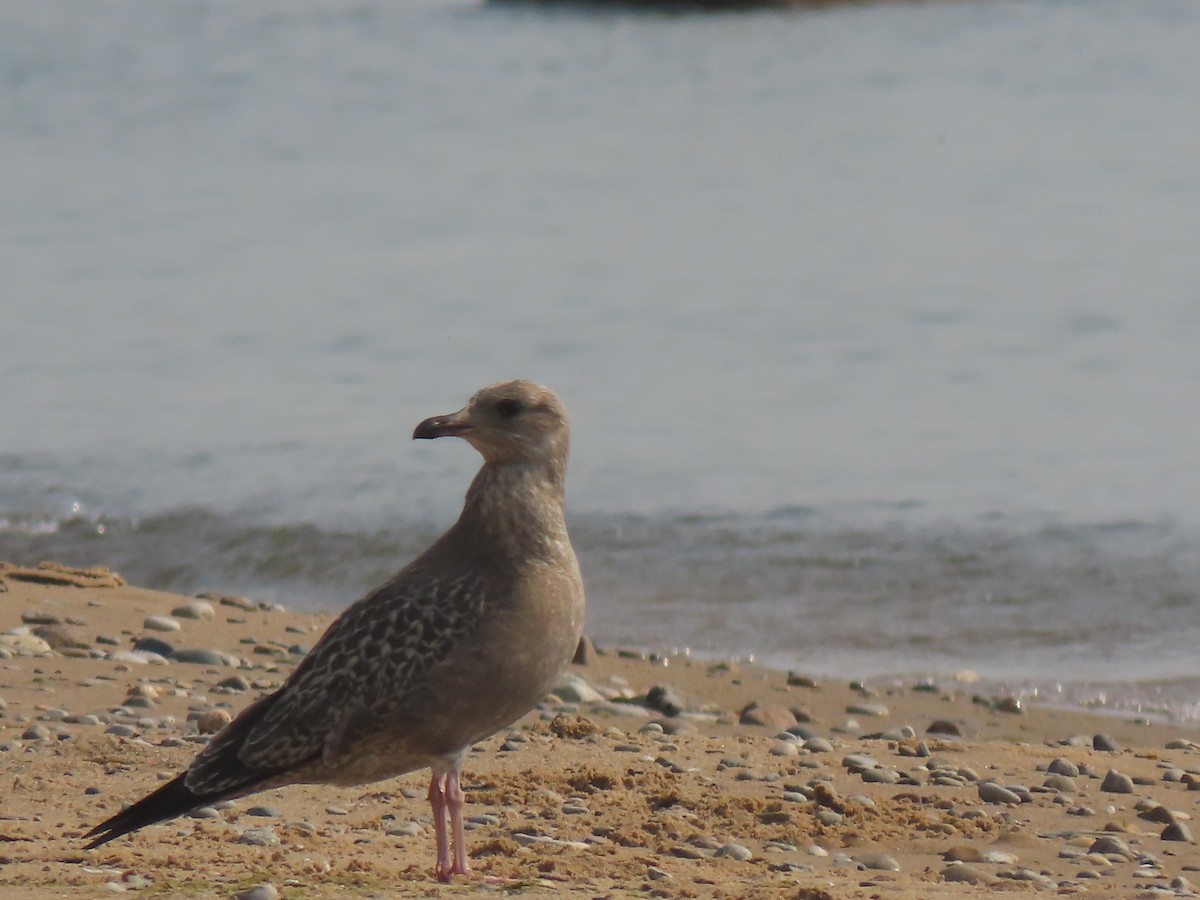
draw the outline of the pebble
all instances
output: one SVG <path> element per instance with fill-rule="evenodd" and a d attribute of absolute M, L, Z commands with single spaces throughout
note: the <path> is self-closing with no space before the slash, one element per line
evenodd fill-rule
<path fill-rule="evenodd" d="M 272 828 L 268 827 L 247 828 L 237 839 L 237 843 L 255 846 L 275 846 L 280 844 L 280 840 Z"/>
<path fill-rule="evenodd" d="M 0 634 L 0 647 L 6 648 L 17 656 L 35 656 L 51 652 L 52 648 L 48 642 L 41 638 L 31 634 Z"/>
<path fill-rule="evenodd" d="M 391 836 L 415 837 L 423 833 L 423 827 L 416 821 L 411 821 L 406 824 L 389 828 L 386 833 Z"/>
<path fill-rule="evenodd" d="M 1192 843 L 1195 842 L 1190 831 L 1185 823 L 1181 822 L 1172 822 L 1161 833 L 1160 838 L 1165 841 Z"/>
<path fill-rule="evenodd" d="M 958 723 L 948 720 L 935 720 L 926 729 L 926 734 L 937 735 L 962 736 L 963 732 Z"/>
<path fill-rule="evenodd" d="M 201 734 L 214 734 L 219 731 L 233 719 L 227 710 L 216 708 L 205 713 L 196 720 L 196 725 Z"/>
<path fill-rule="evenodd" d="M 828 739 L 821 737 L 810 737 L 802 745 L 804 749 L 812 753 L 833 752 L 834 748 L 832 744 Z"/>
<path fill-rule="evenodd" d="M 248 816 L 275 818 L 282 816 L 280 812 L 277 808 L 267 805 L 256 805 L 247 809 L 245 814 Z"/>
<path fill-rule="evenodd" d="M 1133 859 L 1134 855 L 1124 841 L 1111 835 L 1101 835 L 1088 848 L 1088 853 L 1096 853 L 1106 856 L 1113 854 L 1121 856 L 1126 859 Z"/>
<path fill-rule="evenodd" d="M 1051 774 L 1055 774 L 1074 778 L 1079 776 L 1080 772 L 1079 768 L 1072 762 L 1064 758 L 1060 757 L 1053 760 L 1047 767 L 1047 772 Z"/>
<path fill-rule="evenodd" d="M 715 853 L 715 857 L 720 858 L 731 858 L 740 861 L 749 861 L 753 856 L 752 851 L 743 845 L 735 843 L 729 843 L 720 847 Z"/>
<path fill-rule="evenodd" d="M 789 757 L 799 755 L 799 748 L 794 742 L 781 740 L 777 740 L 772 743 L 769 751 L 771 755 Z"/>
<path fill-rule="evenodd" d="M 1077 792 L 1077 787 L 1074 779 L 1068 776 L 1059 774 L 1051 774 L 1043 781 L 1043 786 L 1058 792 L 1073 794 Z"/>
<path fill-rule="evenodd" d="M 47 625 L 51 626 L 64 624 L 62 618 L 58 615 L 52 612 L 41 610 L 28 610 L 22 613 L 21 618 L 22 622 L 27 625 Z"/>
<path fill-rule="evenodd" d="M 48 741 L 52 740 L 52 734 L 48 727 L 39 723 L 35 723 L 25 730 L 21 736 L 23 740 L 31 740 Z"/>
<path fill-rule="evenodd" d="M 978 787 L 978 796 L 983 802 L 1013 805 L 1019 805 L 1022 801 L 1020 796 L 1012 790 L 1001 786 L 993 782 L 982 782 Z"/>
<path fill-rule="evenodd" d="M 210 620 L 215 618 L 215 610 L 211 604 L 202 600 L 194 600 L 176 607 L 171 612 L 172 617 L 196 620 Z"/>
<path fill-rule="evenodd" d="M 276 900 L 280 895 L 276 887 L 270 883 L 264 883 L 240 892 L 234 895 L 235 900 Z"/>
<path fill-rule="evenodd" d="M 1121 748 L 1117 741 L 1109 735 L 1101 734 L 1093 735 L 1092 744 L 1094 750 L 1103 751 L 1119 751 Z"/>
<path fill-rule="evenodd" d="M 872 852 L 863 854 L 854 855 L 852 858 L 854 862 L 863 867 L 870 870 L 893 871 L 900 871 L 901 867 L 897 860 L 889 854 L 884 852 Z"/>
<path fill-rule="evenodd" d="M 603 695 L 592 686 L 585 677 L 577 673 L 567 672 L 562 675 L 550 691 L 562 701 L 568 703 L 589 703 L 600 702 L 606 699 Z"/>
<path fill-rule="evenodd" d="M 1113 769 L 1109 769 L 1099 789 L 1103 792 L 1125 794 L 1132 794 L 1134 791 L 1134 786 L 1131 778 Z"/>
<path fill-rule="evenodd" d="M 179 649 L 174 652 L 174 660 L 178 662 L 210 666 L 223 666 L 230 665 L 227 657 L 216 650 L 195 648 Z"/>
<path fill-rule="evenodd" d="M 239 674 L 235 674 L 219 681 L 215 687 L 234 692 L 243 692 L 251 689 L 251 683 L 243 676 Z"/>
<path fill-rule="evenodd" d="M 105 730 L 104 734 L 111 734 L 115 736 L 128 738 L 136 735 L 137 731 L 134 727 L 123 723 L 116 723 L 109 726 Z"/>
<path fill-rule="evenodd" d="M 739 712 L 739 724 L 770 727 L 776 731 L 789 729 L 797 724 L 796 718 L 792 712 L 786 707 L 770 704 L 760 704 L 752 701 Z"/>
<path fill-rule="evenodd" d="M 657 685 L 646 692 L 645 705 L 670 717 L 677 716 L 686 710 L 689 705 L 683 695 L 674 688 L 668 685 Z"/>
<path fill-rule="evenodd" d="M 890 711 L 886 705 L 879 703 L 866 703 L 862 704 L 852 704 L 846 707 L 846 713 L 852 715 L 858 715 L 874 717 L 886 717 L 890 715 Z"/>
<path fill-rule="evenodd" d="M 941 870 L 940 875 L 944 881 L 972 884 L 993 884 L 998 880 L 989 873 L 962 862 L 955 862 Z"/>
<path fill-rule="evenodd" d="M 182 627 L 181 623 L 177 620 L 169 616 L 147 616 L 143 623 L 143 627 L 148 630 L 162 632 L 173 632 L 180 631 Z"/>

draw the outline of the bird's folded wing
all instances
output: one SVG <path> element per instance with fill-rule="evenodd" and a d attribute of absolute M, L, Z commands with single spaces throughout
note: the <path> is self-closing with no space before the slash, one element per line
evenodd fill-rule
<path fill-rule="evenodd" d="M 489 589 L 483 578 L 471 572 L 442 576 L 411 566 L 382 587 L 353 604 L 331 626 L 280 689 L 256 702 L 264 706 L 257 715 L 240 717 L 206 747 L 187 771 L 188 788 L 201 793 L 215 793 L 244 780 L 249 773 L 281 773 L 322 756 L 327 741 L 344 732 L 346 714 L 384 716 L 401 707 L 427 671 L 450 655 L 456 645 L 476 628 L 488 603 Z"/>

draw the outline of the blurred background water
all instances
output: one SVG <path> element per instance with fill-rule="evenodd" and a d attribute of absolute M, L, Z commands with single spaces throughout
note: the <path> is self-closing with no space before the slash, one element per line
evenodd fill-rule
<path fill-rule="evenodd" d="M 696 15 L 479 5 L 459 0 L 221 0 L 0 3 L 0 559 L 111 565 L 136 582 L 167 589 L 239 591 L 308 608 L 338 609 L 395 569 L 452 519 L 478 459 L 465 444 L 411 445 L 411 427 L 491 381 L 527 376 L 555 387 L 574 415 L 570 516 L 590 592 L 589 630 L 600 644 L 686 648 L 707 656 L 743 655 L 836 678 L 971 670 L 1056 700 L 1200 716 L 1200 140 L 1200 7 L 1191 2 L 961 2 Z"/>

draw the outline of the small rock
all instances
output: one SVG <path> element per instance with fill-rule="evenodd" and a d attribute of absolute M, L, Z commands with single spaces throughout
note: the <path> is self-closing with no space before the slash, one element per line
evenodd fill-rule
<path fill-rule="evenodd" d="M 1044 787 L 1049 788 L 1060 793 L 1065 793 L 1074 794 L 1078 790 L 1074 779 L 1068 776 L 1059 774 L 1052 774 L 1047 776 L 1043 783 Z"/>
<path fill-rule="evenodd" d="M 173 632 L 180 631 L 182 627 L 181 623 L 177 620 L 168 616 L 148 616 L 143 623 L 143 627 L 148 630 L 162 632 Z"/>
<path fill-rule="evenodd" d="M 715 853 L 715 857 L 720 858 L 731 858 L 740 861 L 748 861 L 754 856 L 751 850 L 743 845 L 735 843 L 729 843 L 720 847 Z"/>
<path fill-rule="evenodd" d="M 874 717 L 886 717 L 890 715 L 890 711 L 887 706 L 881 703 L 864 703 L 860 704 L 852 704 L 846 707 L 846 713 L 852 715 L 858 715 Z"/>
<path fill-rule="evenodd" d="M 686 699 L 674 688 L 668 685 L 657 685 L 648 691 L 645 700 L 645 705 L 670 717 L 676 716 L 685 711 L 688 705 Z"/>
<path fill-rule="evenodd" d="M 592 664 L 596 657 L 596 650 L 592 641 L 585 635 L 581 635 L 575 654 L 572 660 L 572 664 L 576 665 L 585 666 Z"/>
<path fill-rule="evenodd" d="M 983 802 L 1013 805 L 1019 805 L 1022 801 L 1020 796 L 1013 791 L 989 781 L 981 783 L 978 788 L 978 795 Z"/>
<path fill-rule="evenodd" d="M 665 870 L 659 867 L 651 865 L 647 870 L 647 876 L 650 880 L 655 881 L 668 880 L 674 878 L 671 874 Z"/>
<path fill-rule="evenodd" d="M 1161 840 L 1176 842 L 1194 843 L 1195 842 L 1190 831 L 1185 823 L 1181 822 L 1173 822 L 1164 829 L 1160 836 Z"/>
<path fill-rule="evenodd" d="M 1078 777 L 1080 773 L 1079 768 L 1072 762 L 1064 758 L 1059 757 L 1053 760 L 1047 767 L 1047 772 L 1072 778 Z"/>
<path fill-rule="evenodd" d="M 1104 792 L 1124 794 L 1131 794 L 1135 791 L 1132 779 L 1128 776 L 1111 769 L 1110 769 L 1103 780 L 1101 785 L 1100 790 Z"/>
<path fill-rule="evenodd" d="M 205 713 L 196 720 L 197 727 L 201 734 L 215 734 L 227 725 L 228 725 L 232 718 L 228 711 L 220 708 L 216 708 Z"/>
<path fill-rule="evenodd" d="M 962 862 L 955 862 L 941 870 L 940 875 L 944 881 L 972 884 L 983 884 L 987 885 L 995 883 L 997 879 L 993 875 Z"/>
<path fill-rule="evenodd" d="M 280 839 L 271 827 L 258 827 L 246 829 L 237 839 L 237 843 L 255 846 L 276 846 L 280 844 Z"/>
<path fill-rule="evenodd" d="M 126 738 L 135 736 L 137 732 L 133 726 L 123 723 L 116 723 L 107 727 L 103 733 Z"/>
<path fill-rule="evenodd" d="M 276 887 L 270 883 L 264 883 L 240 892 L 234 895 L 236 900 L 276 900 L 280 895 Z"/>
<path fill-rule="evenodd" d="M 1106 856 L 1110 854 L 1119 855 L 1127 859 L 1133 859 L 1134 855 L 1126 844 L 1120 839 L 1110 835 L 1102 835 L 1093 842 L 1088 849 L 1088 853 L 1098 853 Z"/>
<path fill-rule="evenodd" d="M 21 736 L 22 740 L 50 741 L 53 736 L 51 731 L 44 725 L 40 723 L 34 723 L 23 732 Z"/>
<path fill-rule="evenodd" d="M 1110 736 L 1103 734 L 1095 734 L 1092 740 L 1093 749 L 1100 751 L 1116 751 L 1120 750 L 1120 746 L 1115 739 Z"/>
<path fill-rule="evenodd" d="M 937 734 L 953 736 L 962 736 L 962 731 L 958 723 L 948 720 L 936 720 L 930 724 L 926 730 L 926 734 Z"/>
<path fill-rule="evenodd" d="M 551 690 L 554 695 L 564 702 L 569 703 L 590 703 L 599 702 L 605 699 L 583 676 L 576 673 L 568 672 L 562 675 Z"/>
<path fill-rule="evenodd" d="M 135 640 L 133 644 L 133 650 L 137 652 L 153 653 L 170 660 L 175 654 L 175 648 L 168 642 L 159 638 L 151 636 L 145 636 Z"/>
<path fill-rule="evenodd" d="M 798 724 L 794 715 L 788 708 L 782 706 L 752 702 L 739 712 L 739 724 L 770 727 L 776 731 L 786 730 Z"/>
<path fill-rule="evenodd" d="M 871 852 L 852 856 L 852 859 L 859 865 L 870 870 L 893 871 L 900 871 L 901 867 L 896 859 L 886 852 Z"/>
<path fill-rule="evenodd" d="M 176 662 L 220 667 L 228 664 L 227 658 L 216 650 L 199 648 L 187 648 L 174 651 L 173 658 Z"/>
<path fill-rule="evenodd" d="M 236 674 L 221 680 L 217 683 L 216 687 L 235 692 L 243 692 L 251 689 L 251 684 L 243 675 Z"/>
<path fill-rule="evenodd" d="M 11 651 L 15 656 L 38 656 L 52 651 L 50 644 L 43 639 L 32 634 L 0 634 L 0 648 L 5 648 Z"/>
<path fill-rule="evenodd" d="M 267 805 L 256 805 L 247 809 L 245 814 L 248 816 L 274 818 L 280 817 L 281 814 L 277 808 Z"/>
<path fill-rule="evenodd" d="M 171 612 L 172 617 L 196 620 L 210 620 L 215 618 L 215 610 L 210 603 L 200 600 L 194 600 L 173 608 Z"/>

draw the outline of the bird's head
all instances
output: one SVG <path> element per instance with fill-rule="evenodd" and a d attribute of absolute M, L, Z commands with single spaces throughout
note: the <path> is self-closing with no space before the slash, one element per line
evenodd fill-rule
<path fill-rule="evenodd" d="M 569 428 L 566 410 L 552 390 L 530 381 L 516 380 L 488 386 L 477 392 L 463 409 L 451 414 L 432 417 L 421 422 L 413 433 L 413 439 L 430 439 L 447 436 L 462 437 L 478 450 L 488 463 L 526 462 L 565 465 L 569 447 Z"/>

